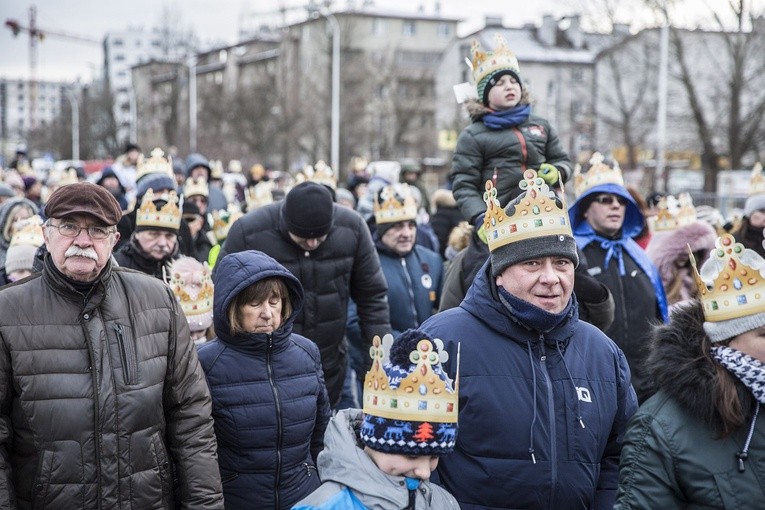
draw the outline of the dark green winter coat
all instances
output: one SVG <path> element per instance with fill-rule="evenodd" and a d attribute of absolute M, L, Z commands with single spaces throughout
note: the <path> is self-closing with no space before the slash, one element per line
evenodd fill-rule
<path fill-rule="evenodd" d="M 621 454 L 618 495 L 615 509 L 765 509 L 765 414 L 761 410 L 755 424 L 747 459 L 740 463 L 737 454 L 742 451 L 753 419 L 755 404 L 750 392 L 737 381 L 737 388 L 744 407 L 747 411 L 744 425 L 727 438 L 721 439 L 717 424 L 722 423 L 714 405 L 714 384 L 715 363 L 700 354 L 700 340 L 703 336 L 703 317 L 699 304 L 675 311 L 669 324 L 657 329 L 648 367 L 660 391 L 647 401 L 633 417 L 628 428 Z"/>
<path fill-rule="evenodd" d="M 477 101 L 471 101 L 466 107 L 473 123 L 462 131 L 458 139 L 452 162 L 451 180 L 453 193 L 463 217 L 471 222 L 487 209 L 483 198 L 486 180 L 492 180 L 496 168 L 497 176 L 495 184 L 498 199 L 502 207 L 522 192 L 518 185 L 526 168 L 538 169 L 542 163 L 553 164 L 558 170 L 564 183 L 572 175 L 571 162 L 555 131 L 547 120 L 533 114 L 524 122 L 515 128 L 509 129 L 492 130 L 485 126 L 482 119 L 490 110 Z"/>

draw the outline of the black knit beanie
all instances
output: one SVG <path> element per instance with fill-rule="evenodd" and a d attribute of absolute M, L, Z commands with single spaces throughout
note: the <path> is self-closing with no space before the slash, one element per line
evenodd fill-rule
<path fill-rule="evenodd" d="M 314 239 L 328 234 L 331 228 L 333 219 L 333 201 L 331 193 L 326 186 L 315 182 L 307 181 L 296 186 L 286 195 L 284 206 L 284 216 L 289 232 L 304 239 Z"/>

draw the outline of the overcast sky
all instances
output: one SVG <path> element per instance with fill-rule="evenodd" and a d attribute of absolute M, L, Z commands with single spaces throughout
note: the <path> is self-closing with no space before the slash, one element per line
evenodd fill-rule
<path fill-rule="evenodd" d="M 37 9 L 37 25 L 39 29 L 85 37 L 100 41 L 109 31 L 124 30 L 130 27 L 143 27 L 147 30 L 160 24 L 163 9 L 169 8 L 178 13 L 173 19 L 183 28 L 192 28 L 204 46 L 212 43 L 235 44 L 243 12 L 257 12 L 263 20 L 275 22 L 279 19 L 276 13 L 280 6 L 297 7 L 307 4 L 309 0 L 121 0 L 117 2 L 98 0 L 0 0 L 0 20 L 14 19 L 25 26 L 29 26 L 29 7 L 34 4 Z M 539 24 L 544 14 L 562 15 L 580 12 L 584 0 L 440 0 L 441 14 L 465 20 L 460 26 L 461 33 L 481 28 L 485 15 L 502 16 L 505 26 L 520 26 L 528 22 Z M 37 80 L 90 81 L 103 65 L 102 46 L 50 35 L 38 44 L 38 57 Z M 9 28 L 2 26 L 0 34 L 0 77 L 26 80 L 29 76 L 29 36 L 23 32 L 14 38 Z M 415 12 L 422 3 L 426 12 L 434 12 L 436 0 L 376 0 L 374 5 L 404 12 Z M 720 3 L 726 0 L 691 0 L 701 4 Z M 343 9 L 348 4 L 348 0 L 335 0 L 335 5 Z M 292 9 L 292 17 L 299 15 L 299 9 Z M 363 0 L 354 0 L 359 6 Z"/>

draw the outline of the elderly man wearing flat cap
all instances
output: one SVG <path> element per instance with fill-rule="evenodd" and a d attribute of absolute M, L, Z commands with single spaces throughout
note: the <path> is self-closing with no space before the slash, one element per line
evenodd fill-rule
<path fill-rule="evenodd" d="M 119 236 L 115 227 L 122 214 L 119 204 L 108 190 L 92 183 L 76 183 L 55 190 L 45 207 L 44 237 L 48 251 L 42 272 L 0 289 L 0 508 L 177 508 L 223 509 L 223 501 L 211 412 L 210 396 L 183 313 L 168 287 L 153 277 L 112 265 L 110 254 Z"/>
<path fill-rule="evenodd" d="M 345 337 L 349 297 L 356 303 L 362 336 L 369 341 L 375 336 L 391 332 L 387 297 L 387 286 L 368 227 L 359 214 L 347 208 L 334 204 L 329 187 L 312 181 L 306 181 L 292 188 L 283 200 L 256 209 L 248 213 L 233 224 L 219 255 L 221 261 L 226 254 L 252 249 L 264 252 L 278 261 L 297 277 L 304 289 L 306 297 L 304 305 L 294 324 L 294 331 L 316 342 L 320 349 L 326 385 L 332 406 L 338 406 L 348 363 Z"/>

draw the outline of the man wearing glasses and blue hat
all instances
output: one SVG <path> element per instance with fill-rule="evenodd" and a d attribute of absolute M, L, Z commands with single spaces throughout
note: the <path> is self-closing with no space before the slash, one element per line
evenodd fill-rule
<path fill-rule="evenodd" d="M 604 331 L 623 351 L 629 364 L 634 388 L 641 403 L 653 393 L 643 365 L 651 332 L 652 325 L 667 320 L 667 302 L 662 282 L 657 269 L 643 250 L 633 239 L 642 229 L 643 215 L 625 187 L 618 163 L 607 164 L 600 153 L 595 153 L 590 161 L 589 170 L 583 174 L 577 165 L 574 176 L 575 189 L 578 199 L 569 210 L 569 216 L 577 246 L 585 255 L 589 273 L 609 288 L 615 301 L 615 321 Z"/>

